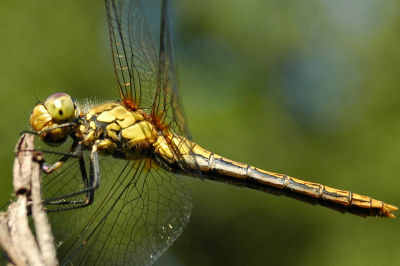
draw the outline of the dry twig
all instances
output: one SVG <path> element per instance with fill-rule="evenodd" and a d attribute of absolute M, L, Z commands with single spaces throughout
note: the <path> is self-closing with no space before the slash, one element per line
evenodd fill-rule
<path fill-rule="evenodd" d="M 40 176 L 43 159 L 41 152 L 34 150 L 34 136 L 30 134 L 23 134 L 17 144 L 15 151 L 15 158 L 13 170 L 13 183 L 17 201 L 12 203 L 9 207 L 6 213 L 0 213 L 0 244 L 7 255 L 9 264 L 14 265 L 45 265 L 47 266 L 58 265 L 55 248 L 54 241 L 48 221 L 46 212 L 43 207 L 41 196 L 41 183 Z M 29 226 L 28 214 L 32 213 L 33 221 L 36 233 L 36 239 Z"/>

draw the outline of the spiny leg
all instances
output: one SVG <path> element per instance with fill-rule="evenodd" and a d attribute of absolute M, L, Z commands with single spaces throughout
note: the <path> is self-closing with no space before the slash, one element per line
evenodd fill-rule
<path fill-rule="evenodd" d="M 50 205 L 71 205 L 62 210 L 81 208 L 88 206 L 92 204 L 94 200 L 94 190 L 98 188 L 100 183 L 99 163 L 98 158 L 97 150 L 94 146 L 90 156 L 90 174 L 88 179 L 85 163 L 82 154 L 82 150 L 81 145 L 78 145 L 78 149 L 69 157 L 79 156 L 79 163 L 80 171 L 82 178 L 82 182 L 84 186 L 82 190 L 65 195 L 48 199 L 43 203 Z M 68 160 L 68 156 L 64 156 L 49 168 L 51 170 L 50 173 L 54 171 L 60 167 Z M 65 200 L 73 197 L 84 194 L 84 198 L 80 200 Z"/>

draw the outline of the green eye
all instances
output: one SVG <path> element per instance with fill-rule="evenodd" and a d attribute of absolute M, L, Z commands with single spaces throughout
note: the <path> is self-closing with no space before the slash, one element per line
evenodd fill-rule
<path fill-rule="evenodd" d="M 64 93 L 58 93 L 52 95 L 48 98 L 47 99 L 44 104 L 49 113 L 55 122 L 60 123 L 67 123 L 73 121 L 75 117 L 75 106 L 74 102 L 70 96 L 68 94 Z"/>

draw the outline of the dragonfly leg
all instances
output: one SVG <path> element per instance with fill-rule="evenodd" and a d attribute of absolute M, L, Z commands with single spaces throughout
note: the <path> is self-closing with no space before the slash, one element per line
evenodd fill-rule
<path fill-rule="evenodd" d="M 94 146 L 90 156 L 90 187 L 87 189 L 91 188 L 85 196 L 87 205 L 89 205 L 93 203 L 94 199 L 94 190 L 98 188 L 100 184 L 100 176 L 99 163 L 98 156 L 97 147 L 95 144 Z"/>
<path fill-rule="evenodd" d="M 87 173 L 84 160 L 82 156 L 79 157 L 79 165 L 82 178 L 82 182 L 85 188 L 79 191 L 58 197 L 52 198 L 45 201 L 44 203 L 50 205 L 70 205 L 64 209 L 71 209 L 82 208 L 88 206 L 92 204 L 94 200 L 94 195 L 95 189 L 99 188 L 100 180 L 100 176 L 98 156 L 97 150 L 96 146 L 94 146 L 90 156 L 90 171 L 89 180 Z M 77 200 L 66 200 L 66 199 L 75 197 L 84 194 L 84 198 Z M 82 151 L 79 144 L 76 152 L 75 153 L 79 152 L 81 155 Z M 62 157 L 64 158 L 55 163 L 65 163 L 67 159 L 62 161 L 66 156 Z M 56 170 L 53 168 L 49 168 L 53 171 Z"/>
<path fill-rule="evenodd" d="M 74 141 L 74 142 L 71 147 L 69 153 L 65 154 L 62 158 L 57 161 L 50 166 L 49 165 L 45 165 L 42 167 L 42 171 L 47 174 L 50 174 L 61 167 L 62 166 L 72 157 L 81 157 L 83 148 L 83 145 L 78 142 L 79 141 Z M 43 151 L 46 152 L 48 151 Z"/>

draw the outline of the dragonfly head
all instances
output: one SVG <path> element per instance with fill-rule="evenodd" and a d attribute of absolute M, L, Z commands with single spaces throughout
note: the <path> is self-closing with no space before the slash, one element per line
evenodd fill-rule
<path fill-rule="evenodd" d="M 57 93 L 52 95 L 43 103 L 41 102 L 36 105 L 33 110 L 30 119 L 30 125 L 35 132 L 39 133 L 39 138 L 45 142 L 48 146 L 58 146 L 62 144 L 66 141 L 71 130 L 72 123 L 79 117 L 80 112 L 75 101 L 66 93 Z"/>

